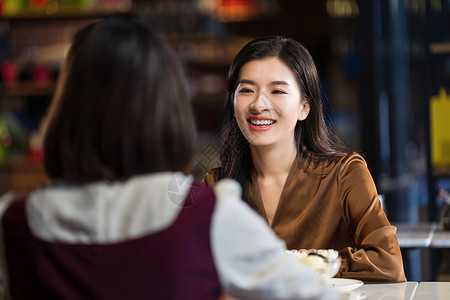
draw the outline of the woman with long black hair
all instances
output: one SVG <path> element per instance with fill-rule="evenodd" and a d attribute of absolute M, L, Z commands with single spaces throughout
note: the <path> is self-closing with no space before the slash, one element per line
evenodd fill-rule
<path fill-rule="evenodd" d="M 318 75 L 313 58 L 302 44 L 292 39 L 279 36 L 270 36 L 253 40 L 243 47 L 234 59 L 228 74 L 228 93 L 226 105 L 226 122 L 221 152 L 221 167 L 212 170 L 205 175 L 203 182 L 213 187 L 216 181 L 223 178 L 231 178 L 237 180 L 243 188 L 243 199 L 266 220 L 277 235 L 285 241 L 289 249 L 334 249 L 340 252 L 342 263 L 338 277 L 356 278 L 368 282 L 396 282 L 405 281 L 402 258 L 396 235 L 396 228 L 391 226 L 380 204 L 376 188 L 362 155 L 348 151 L 330 129 L 325 122 Z"/>

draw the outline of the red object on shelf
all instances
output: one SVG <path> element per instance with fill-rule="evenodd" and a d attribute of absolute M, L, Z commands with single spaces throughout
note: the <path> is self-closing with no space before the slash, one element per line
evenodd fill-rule
<path fill-rule="evenodd" d="M 34 68 L 33 73 L 33 79 L 35 83 L 40 84 L 47 84 L 53 82 L 53 76 L 52 72 L 49 67 L 48 67 L 44 65 L 38 65 Z"/>
<path fill-rule="evenodd" d="M 16 83 L 17 81 L 17 73 L 15 67 L 14 62 L 10 60 L 5 60 L 2 65 L 1 68 L 1 73 L 3 81 L 6 85 L 10 85 Z"/>
<path fill-rule="evenodd" d="M 43 156 L 44 158 L 42 143 L 42 138 L 41 134 L 37 131 L 35 131 L 30 134 L 29 143 L 29 145 L 28 158 L 30 162 L 35 163 L 42 163 L 43 161 Z"/>
<path fill-rule="evenodd" d="M 50 0 L 32 0 L 31 3 L 31 8 L 34 8 L 41 9 L 45 8 L 47 4 L 48 4 Z"/>
<path fill-rule="evenodd" d="M 30 149 L 29 153 L 28 154 L 28 158 L 31 163 L 42 163 L 43 161 L 43 151 L 34 151 Z"/>

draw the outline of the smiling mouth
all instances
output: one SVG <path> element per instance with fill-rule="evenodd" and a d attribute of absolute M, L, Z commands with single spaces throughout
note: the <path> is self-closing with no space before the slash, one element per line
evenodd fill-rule
<path fill-rule="evenodd" d="M 275 122 L 276 124 L 276 120 L 266 119 L 248 119 L 248 121 L 251 125 L 259 127 L 266 127 L 274 124 Z"/>

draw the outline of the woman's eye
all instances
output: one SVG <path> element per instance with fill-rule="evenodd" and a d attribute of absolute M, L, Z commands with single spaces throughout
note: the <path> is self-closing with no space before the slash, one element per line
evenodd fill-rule
<path fill-rule="evenodd" d="M 273 89 L 272 94 L 285 94 L 287 93 L 281 90 L 274 90 Z"/>
<path fill-rule="evenodd" d="M 241 88 L 243 89 L 239 90 L 239 93 L 242 93 L 240 94 L 245 93 L 243 94 L 248 93 L 252 93 L 253 91 L 249 89 L 245 88 Z"/>

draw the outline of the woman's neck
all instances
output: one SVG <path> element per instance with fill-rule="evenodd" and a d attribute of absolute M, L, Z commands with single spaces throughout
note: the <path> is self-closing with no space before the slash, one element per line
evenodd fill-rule
<path fill-rule="evenodd" d="M 276 177 L 284 177 L 288 174 L 297 155 L 297 150 L 294 142 L 292 147 L 279 147 L 265 146 L 263 147 L 251 146 L 252 161 L 254 169 L 256 173 L 257 177 L 261 178 Z"/>

